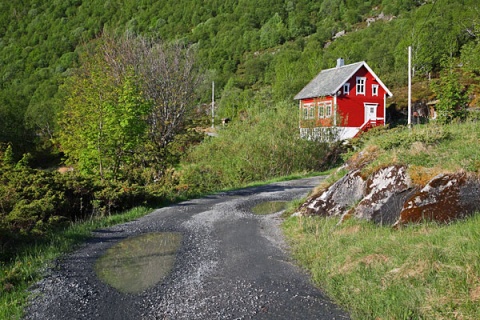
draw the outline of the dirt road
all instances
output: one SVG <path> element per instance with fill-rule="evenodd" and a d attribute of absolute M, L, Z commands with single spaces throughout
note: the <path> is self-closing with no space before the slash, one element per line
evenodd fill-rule
<path fill-rule="evenodd" d="M 157 210 L 138 220 L 95 232 L 92 239 L 75 252 L 58 261 L 56 266 L 33 289 L 35 297 L 27 309 L 26 319 L 241 319 L 348 319 L 348 315 L 330 302 L 321 292 L 312 286 L 307 275 L 294 265 L 290 258 L 279 227 L 281 221 L 277 214 L 259 215 L 252 214 L 252 208 L 259 203 L 294 199 L 303 197 L 319 182 L 321 178 L 309 178 L 218 194 L 185 202 Z M 167 258 L 172 252 L 155 253 L 148 250 L 161 245 L 144 244 L 128 245 L 123 241 L 142 235 L 165 233 L 181 235 L 180 245 L 173 260 L 171 272 L 163 279 L 155 280 L 160 264 L 168 265 L 167 260 L 152 260 L 164 262 L 139 263 L 150 258 L 160 259 Z M 146 285 L 133 292 L 128 292 L 134 285 L 127 284 L 124 290 L 100 278 L 101 268 L 120 262 L 127 263 L 134 266 L 136 284 Z M 138 257 L 120 258 L 116 256 L 99 267 L 102 256 L 112 248 L 130 247 L 136 252 L 147 252 Z M 105 272 L 105 276 L 133 277 L 124 273 L 125 269 L 113 269 Z M 144 280 L 146 274 L 154 276 Z"/>

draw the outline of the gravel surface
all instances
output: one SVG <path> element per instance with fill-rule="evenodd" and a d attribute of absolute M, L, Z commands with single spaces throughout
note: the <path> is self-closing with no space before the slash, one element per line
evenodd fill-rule
<path fill-rule="evenodd" d="M 348 314 L 337 307 L 310 283 L 308 276 L 291 261 L 280 228 L 279 213 L 264 215 L 251 214 L 251 207 L 266 201 L 289 200 L 305 196 L 322 178 L 316 177 L 227 192 L 185 202 L 159 209 L 140 219 L 110 228 L 96 231 L 91 239 L 75 252 L 57 261 L 55 267 L 49 270 L 45 278 L 32 288 L 32 298 L 26 312 L 25 319 L 278 319 L 349 319 Z M 99 280 L 94 269 L 95 262 L 107 249 L 126 238 L 151 232 L 180 232 L 183 236 L 182 245 L 178 252 L 173 270 L 163 281 L 138 294 L 122 293 Z"/>

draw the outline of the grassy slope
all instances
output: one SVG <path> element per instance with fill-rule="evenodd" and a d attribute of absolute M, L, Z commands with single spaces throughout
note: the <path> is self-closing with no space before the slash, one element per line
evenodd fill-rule
<path fill-rule="evenodd" d="M 480 214 L 469 219 L 448 225 L 428 224 L 413 226 L 398 230 L 377 226 L 367 222 L 352 220 L 337 226 L 337 219 L 316 217 L 312 218 L 288 218 L 283 226 L 291 244 L 294 255 L 306 269 L 310 271 L 315 282 L 337 301 L 352 313 L 354 319 L 480 319 L 480 285 Z M 363 145 L 363 155 L 351 154 L 350 161 L 355 165 L 369 158 L 370 164 L 362 170 L 369 171 L 393 163 L 409 164 L 415 182 L 421 183 L 440 172 L 463 170 L 478 173 L 480 169 L 480 150 L 478 146 L 480 135 L 480 124 L 472 122 L 445 126 L 428 126 L 377 132 L 372 134 Z"/>

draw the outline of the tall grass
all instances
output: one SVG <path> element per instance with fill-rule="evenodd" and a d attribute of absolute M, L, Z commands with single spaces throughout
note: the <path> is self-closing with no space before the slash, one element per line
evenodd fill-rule
<path fill-rule="evenodd" d="M 323 288 L 328 294 L 349 311 L 354 319 L 480 319 L 480 214 L 469 219 L 449 225 L 424 224 L 396 230 L 386 227 L 380 227 L 364 221 L 352 220 L 340 225 L 335 218 L 308 217 L 288 218 L 284 224 L 284 229 L 290 241 L 295 258 L 310 272 L 315 282 Z"/>
<path fill-rule="evenodd" d="M 289 175 L 293 173 L 304 172 L 326 169 L 325 157 L 330 149 L 327 145 L 317 142 L 300 139 L 298 129 L 298 108 L 288 103 L 280 103 L 265 110 L 253 111 L 243 120 L 238 119 L 218 131 L 219 136 L 206 141 L 193 149 L 184 161 L 181 172 L 181 181 L 184 187 L 202 191 L 208 191 L 243 185 L 250 182 L 267 180 L 279 176 Z"/>
<path fill-rule="evenodd" d="M 373 130 L 362 137 L 359 143 L 364 152 L 370 150 L 375 154 L 373 159 L 364 170 L 371 171 L 378 167 L 396 163 L 417 167 L 430 168 L 436 168 L 440 170 L 454 172 L 460 170 L 475 172 L 480 172 L 480 149 L 478 145 L 480 138 L 480 121 L 468 121 L 463 123 L 454 123 L 447 125 L 431 124 L 415 126 L 411 129 L 403 127 L 387 130 Z"/>
<path fill-rule="evenodd" d="M 18 249 L 16 257 L 10 261 L 6 262 L 0 262 L 0 319 L 17 319 L 21 318 L 28 295 L 27 288 L 40 278 L 45 269 L 50 266 L 53 260 L 63 254 L 72 250 L 75 246 L 88 238 L 93 230 L 133 220 L 150 212 L 151 209 L 143 207 L 138 207 L 121 214 L 106 217 L 93 219 L 80 223 L 74 223 L 62 231 L 52 232 L 41 241 L 30 243 Z"/>

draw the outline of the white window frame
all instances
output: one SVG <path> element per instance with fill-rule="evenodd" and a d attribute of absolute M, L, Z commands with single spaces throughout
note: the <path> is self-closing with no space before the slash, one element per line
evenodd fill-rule
<path fill-rule="evenodd" d="M 332 117 L 332 102 L 330 101 L 323 101 L 325 102 L 320 102 L 318 105 L 318 118 L 321 119 L 328 118 Z"/>
<path fill-rule="evenodd" d="M 324 103 L 322 102 L 318 104 L 318 118 L 321 119 L 325 118 L 325 114 Z"/>
<path fill-rule="evenodd" d="M 378 84 L 373 84 L 372 87 L 372 96 L 378 96 L 378 92 L 379 86 Z"/>
<path fill-rule="evenodd" d="M 349 95 L 350 87 L 350 83 L 345 83 L 343 87 L 343 94 L 345 95 Z"/>
<path fill-rule="evenodd" d="M 313 104 L 309 106 L 309 112 L 308 110 L 309 115 L 308 119 L 315 119 L 315 107 Z"/>
<path fill-rule="evenodd" d="M 308 107 L 306 106 L 302 106 L 302 114 L 303 120 L 308 120 Z"/>
<path fill-rule="evenodd" d="M 332 102 L 330 101 L 326 102 L 325 103 L 325 117 L 328 118 L 332 117 Z"/>
<path fill-rule="evenodd" d="M 307 104 L 303 104 L 302 109 L 303 107 L 303 120 L 308 120 L 315 119 L 315 107 L 314 103 L 309 103 Z"/>
<path fill-rule="evenodd" d="M 359 95 L 365 95 L 366 89 L 366 77 L 356 77 L 356 94 Z"/>

